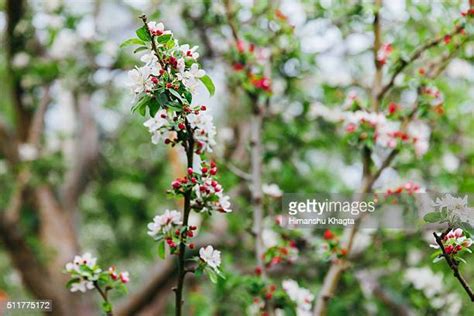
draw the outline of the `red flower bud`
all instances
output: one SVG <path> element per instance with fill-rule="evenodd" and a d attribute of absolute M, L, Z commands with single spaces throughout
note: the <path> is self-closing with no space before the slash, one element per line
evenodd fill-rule
<path fill-rule="evenodd" d="M 396 103 L 392 102 L 391 102 L 388 107 L 389 114 L 393 114 L 397 111 L 399 107 Z"/>
<path fill-rule="evenodd" d="M 194 243 L 190 243 L 189 246 L 190 249 L 194 249 L 195 246 Z"/>
<path fill-rule="evenodd" d="M 203 105 L 199 108 L 203 111 L 205 111 L 207 109 L 205 105 Z"/>
<path fill-rule="evenodd" d="M 261 267 L 257 266 L 255 269 L 255 274 L 259 276 L 261 275 L 263 271 Z"/>
<path fill-rule="evenodd" d="M 207 173 L 208 169 L 207 167 L 202 167 L 201 169 L 202 173 Z"/>
<path fill-rule="evenodd" d="M 449 44 L 450 43 L 452 38 L 451 37 L 450 35 L 445 35 L 444 38 L 444 42 L 445 44 Z"/>
<path fill-rule="evenodd" d="M 194 171 L 193 170 L 192 168 L 188 168 L 187 171 L 188 175 L 192 175 Z"/>
<path fill-rule="evenodd" d="M 182 130 L 185 129 L 185 124 L 181 122 L 181 123 L 178 124 L 178 128 Z"/>
<path fill-rule="evenodd" d="M 179 181 L 174 181 L 172 182 L 172 186 L 175 190 L 176 189 L 180 188 L 181 184 Z"/>
<path fill-rule="evenodd" d="M 328 229 L 324 232 L 324 234 L 323 238 L 326 240 L 328 240 L 333 239 L 335 235 Z"/>

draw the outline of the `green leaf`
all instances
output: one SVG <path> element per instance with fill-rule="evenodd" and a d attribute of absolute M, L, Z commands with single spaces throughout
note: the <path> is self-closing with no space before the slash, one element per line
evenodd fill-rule
<path fill-rule="evenodd" d="M 218 280 L 218 277 L 216 273 L 210 268 L 206 269 L 207 271 L 207 273 L 212 283 L 216 284 Z"/>
<path fill-rule="evenodd" d="M 203 77 L 199 78 L 204 85 L 207 89 L 209 92 L 211 96 L 213 96 L 215 92 L 215 88 L 214 84 L 212 80 L 208 75 L 204 75 Z"/>
<path fill-rule="evenodd" d="M 140 39 L 144 41 L 151 41 L 151 37 L 148 31 L 145 26 L 142 26 L 142 27 L 136 30 L 136 34 L 138 37 Z"/>
<path fill-rule="evenodd" d="M 157 98 L 152 98 L 148 105 L 150 116 L 153 117 L 155 116 L 160 107 L 160 104 Z"/>
<path fill-rule="evenodd" d="M 182 97 L 176 90 L 172 89 L 168 89 L 169 92 L 174 96 L 183 104 L 185 103 L 184 99 Z"/>
<path fill-rule="evenodd" d="M 161 259 L 165 259 L 166 255 L 165 242 L 163 241 L 161 241 L 158 246 L 158 254 Z"/>
<path fill-rule="evenodd" d="M 142 97 L 132 109 L 132 112 L 138 111 L 142 116 L 145 116 L 146 112 L 147 105 L 151 98 L 150 96 L 146 95 Z"/>
<path fill-rule="evenodd" d="M 173 34 L 164 34 L 162 35 L 157 37 L 157 39 L 158 43 L 162 44 L 166 43 L 171 39 L 172 35 Z"/>
<path fill-rule="evenodd" d="M 123 48 L 128 46 L 139 45 L 145 45 L 145 44 L 142 40 L 135 38 L 130 38 L 121 43 L 120 48 Z"/>
<path fill-rule="evenodd" d="M 66 284 L 66 287 L 69 288 L 74 284 L 80 281 L 80 278 L 74 278 L 70 279 Z"/>
<path fill-rule="evenodd" d="M 141 46 L 137 48 L 133 51 L 133 53 L 137 53 L 141 51 L 146 50 L 149 48 L 145 46 Z"/>
<path fill-rule="evenodd" d="M 436 211 L 437 212 L 431 212 L 426 214 L 423 219 L 424 219 L 425 222 L 430 223 L 435 223 L 440 221 L 444 218 L 443 217 L 441 213 Z"/>
<path fill-rule="evenodd" d="M 106 313 L 110 313 L 112 311 L 112 307 L 111 303 L 107 302 L 103 302 L 102 305 L 102 310 Z"/>

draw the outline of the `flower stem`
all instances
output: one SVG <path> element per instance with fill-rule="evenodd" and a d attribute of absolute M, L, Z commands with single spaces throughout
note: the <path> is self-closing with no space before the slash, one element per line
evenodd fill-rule
<path fill-rule="evenodd" d="M 175 316 L 182 316 L 182 308 L 183 300 L 182 296 L 184 287 L 184 279 L 187 272 L 185 269 L 185 265 L 186 237 L 186 232 L 182 232 L 180 236 L 180 240 L 178 258 L 178 277 L 177 286 L 175 290 L 176 297 L 175 306 Z M 185 122 L 188 136 L 185 147 L 187 159 L 187 168 L 192 168 L 193 164 L 194 144 L 193 131 L 189 124 L 187 120 Z M 183 227 L 188 227 L 188 222 L 189 216 L 191 209 L 191 198 L 192 190 L 187 190 L 184 195 L 183 220 Z"/>
<path fill-rule="evenodd" d="M 113 316 L 112 306 L 111 305 L 108 299 L 107 291 L 103 291 L 99 286 L 96 280 L 95 282 L 94 280 L 93 284 L 94 286 L 97 290 L 101 296 L 105 303 L 107 303 L 110 307 L 110 311 L 107 311 L 106 314 L 108 316 Z"/>

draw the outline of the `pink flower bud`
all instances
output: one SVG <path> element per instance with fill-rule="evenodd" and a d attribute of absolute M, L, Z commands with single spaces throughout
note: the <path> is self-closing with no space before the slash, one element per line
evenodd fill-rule
<path fill-rule="evenodd" d="M 445 250 L 447 254 L 451 254 L 453 252 L 454 248 L 452 245 L 448 245 L 445 249 Z"/>
<path fill-rule="evenodd" d="M 173 181 L 172 183 L 172 187 L 175 189 L 179 189 L 181 185 L 182 184 L 178 181 Z"/>
<path fill-rule="evenodd" d="M 454 232 L 454 235 L 457 237 L 462 237 L 463 235 L 463 230 L 461 228 L 457 228 Z"/>
<path fill-rule="evenodd" d="M 121 272 L 119 276 L 120 276 L 120 279 L 122 283 L 128 283 L 129 281 L 129 273 L 127 272 Z"/>

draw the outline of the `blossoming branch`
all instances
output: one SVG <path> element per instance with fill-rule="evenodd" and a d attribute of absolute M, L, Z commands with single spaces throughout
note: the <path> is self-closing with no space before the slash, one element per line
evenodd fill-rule
<path fill-rule="evenodd" d="M 178 178 L 171 183 L 170 193 L 175 196 L 184 198 L 184 206 L 182 214 L 176 210 L 167 210 L 161 215 L 157 215 L 148 226 L 148 234 L 158 242 L 159 255 L 163 258 L 169 253 L 178 256 L 178 276 L 177 285 L 174 289 L 176 296 L 176 315 L 182 314 L 184 280 L 186 273 L 192 272 L 198 275 L 206 273 L 214 283 L 218 277 L 222 275 L 219 269 L 221 263 L 220 252 L 209 245 L 199 250 L 199 255 L 189 260 L 195 263 L 194 268 L 187 267 L 185 261 L 187 248 L 194 249 L 194 244 L 190 241 L 195 235 L 197 227 L 188 223 L 190 212 L 205 213 L 211 214 L 215 212 L 227 213 L 231 212 L 229 198 L 224 192 L 216 177 L 218 170 L 215 161 L 207 161 L 205 154 L 212 151 L 215 141 L 216 129 L 205 105 L 195 105 L 192 101 L 197 85 L 201 82 L 213 96 L 215 88 L 212 81 L 201 67 L 198 61 L 199 55 L 197 46 L 191 48 L 188 44 L 181 45 L 171 32 L 165 29 L 163 23 L 147 22 L 146 16 L 141 16 L 144 25 L 136 31 L 137 38 L 126 40 L 121 46 L 139 45 L 135 52 L 143 52 L 140 59 L 143 64 L 130 71 L 129 75 L 132 90 L 136 98 L 136 103 L 132 110 L 151 117 L 143 124 L 151 134 L 151 140 L 153 144 L 163 143 L 172 146 L 181 145 L 185 151 L 187 162 L 186 176 Z M 201 166 L 195 169 L 195 165 Z"/>

